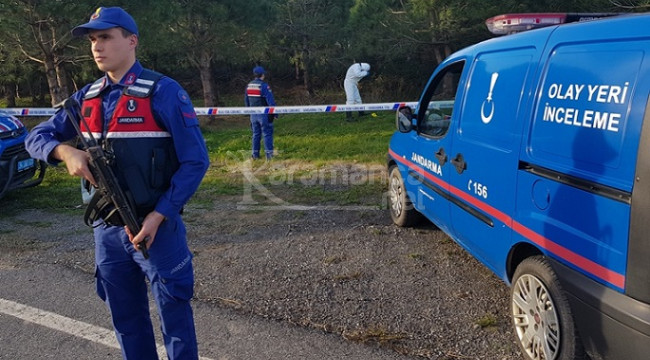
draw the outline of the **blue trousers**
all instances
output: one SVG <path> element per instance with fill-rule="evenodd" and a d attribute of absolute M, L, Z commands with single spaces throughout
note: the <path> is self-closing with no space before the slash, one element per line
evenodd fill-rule
<path fill-rule="evenodd" d="M 265 153 L 267 159 L 272 158 L 274 146 L 273 145 L 273 123 L 268 122 L 268 118 L 266 114 L 256 114 L 250 116 L 252 135 L 252 157 L 256 159 L 260 157 L 261 139 L 263 134 Z"/>
<path fill-rule="evenodd" d="M 149 279 L 153 296 L 158 310 L 163 338 L 169 359 L 198 359 L 198 353 L 193 314 L 190 302 L 193 295 L 194 278 L 191 254 L 187 245 L 185 227 L 179 215 L 163 222 L 160 226 L 155 239 L 149 250 L 149 259 L 145 260 L 141 253 L 135 250 L 122 227 L 100 225 L 94 229 L 96 254 L 96 276 L 97 294 L 107 305 L 110 311 L 114 328 L 124 359 L 139 360 L 157 360 L 158 358 L 150 314 L 147 288 L 145 277 Z"/>

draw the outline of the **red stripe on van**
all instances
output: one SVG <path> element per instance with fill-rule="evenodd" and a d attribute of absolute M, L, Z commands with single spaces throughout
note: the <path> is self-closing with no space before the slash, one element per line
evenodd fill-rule
<path fill-rule="evenodd" d="M 402 163 L 408 167 L 412 170 L 423 176 L 429 180 L 446 189 L 449 185 L 441 179 L 431 174 L 416 164 L 397 154 L 391 149 L 389 149 L 389 154 L 396 160 Z"/>
<path fill-rule="evenodd" d="M 624 289 L 625 281 L 625 276 L 607 268 L 572 251 L 535 232 L 514 220 L 508 215 L 480 200 L 451 185 L 439 178 L 426 171 L 418 165 L 408 160 L 404 157 L 389 149 L 390 156 L 395 160 L 405 165 L 410 169 L 420 174 L 445 189 L 449 189 L 450 193 L 472 205 L 497 219 L 516 232 L 537 245 L 576 266 L 584 271 L 597 277 L 621 289 Z"/>
<path fill-rule="evenodd" d="M 450 192 L 460 198 L 473 205 L 477 208 L 496 218 L 498 220 L 505 224 L 509 227 L 512 228 L 513 219 L 509 216 L 488 204 L 481 201 L 467 193 L 455 187 L 450 185 Z"/>
<path fill-rule="evenodd" d="M 625 276 L 622 275 L 588 259 L 558 244 L 515 221 L 512 228 L 516 232 L 543 248 L 557 255 L 563 259 L 603 280 L 623 289 L 625 284 Z"/>

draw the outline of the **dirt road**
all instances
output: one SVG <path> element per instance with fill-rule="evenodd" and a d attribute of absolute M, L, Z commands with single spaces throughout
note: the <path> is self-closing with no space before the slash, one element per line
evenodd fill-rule
<path fill-rule="evenodd" d="M 348 340 L 376 345 L 416 357 L 436 359 L 520 359 L 510 328 L 508 313 L 508 289 L 503 283 L 431 224 L 425 224 L 417 228 L 399 228 L 392 225 L 387 211 L 364 207 L 318 207 L 287 210 L 277 206 L 242 206 L 242 196 L 221 197 L 211 204 L 189 205 L 184 215 L 187 223 L 190 245 L 195 254 L 196 284 L 196 301 L 305 328 L 339 335 Z M 91 233 L 81 222 L 81 209 L 68 214 L 55 214 L 33 209 L 15 216 L 0 218 L 0 264 L 23 262 L 53 261 L 87 273 L 93 273 L 93 255 Z"/>

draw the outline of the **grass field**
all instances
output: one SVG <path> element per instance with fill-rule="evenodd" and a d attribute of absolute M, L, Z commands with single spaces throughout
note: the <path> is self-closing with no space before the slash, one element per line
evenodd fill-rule
<path fill-rule="evenodd" d="M 352 205 L 371 195 L 385 191 L 385 182 L 381 173 L 386 156 L 389 139 L 394 130 L 394 112 L 384 111 L 362 117 L 354 122 L 346 122 L 344 113 L 282 115 L 275 122 L 275 144 L 277 155 L 269 164 L 263 161 L 250 162 L 251 135 L 248 116 L 201 117 L 200 121 L 212 164 L 192 202 L 208 206 L 214 202 L 215 197 L 226 195 L 235 196 L 241 194 L 247 183 L 250 189 L 252 174 L 256 188 L 261 187 L 293 203 Z M 67 175 L 66 167 L 62 164 L 56 167 L 48 167 L 44 182 L 37 187 L 10 192 L 0 202 L 0 216 L 9 214 L 8 209 L 44 208 L 59 211 L 68 211 L 78 209 L 80 204 L 79 179 Z M 23 119 L 30 128 L 37 122 L 33 119 Z"/>

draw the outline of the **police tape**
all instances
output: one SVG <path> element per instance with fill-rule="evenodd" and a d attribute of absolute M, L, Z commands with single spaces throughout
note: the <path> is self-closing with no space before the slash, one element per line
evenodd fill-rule
<path fill-rule="evenodd" d="M 204 108 L 195 108 L 197 115 L 238 115 L 261 114 L 286 114 L 309 113 L 349 112 L 354 111 L 394 111 L 404 106 L 414 106 L 418 103 L 412 102 L 401 102 L 399 103 L 383 103 L 367 104 L 345 105 L 324 105 L 302 106 L 286 106 L 264 107 L 246 107 Z"/>
<path fill-rule="evenodd" d="M 258 114 L 287 114 L 310 113 L 326 113 L 356 111 L 395 111 L 404 106 L 416 107 L 417 102 L 395 102 L 393 103 L 380 103 L 366 104 L 344 105 L 320 105 L 298 106 L 249 107 L 196 107 L 195 111 L 197 115 L 202 116 L 245 115 Z M 51 108 L 3 108 L 0 112 L 16 116 L 50 116 L 55 113 L 55 109 Z"/>

